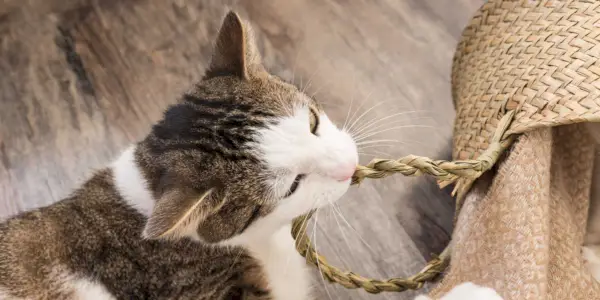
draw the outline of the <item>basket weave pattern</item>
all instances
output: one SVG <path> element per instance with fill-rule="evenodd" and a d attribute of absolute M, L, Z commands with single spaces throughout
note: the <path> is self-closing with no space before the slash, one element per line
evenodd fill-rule
<path fill-rule="evenodd" d="M 354 185 L 366 178 L 380 178 L 396 173 L 411 176 L 426 174 L 436 177 L 441 186 L 456 182 L 457 204 L 456 214 L 460 212 L 462 200 L 475 180 L 494 165 L 519 134 L 535 129 L 582 122 L 600 122 L 600 10 L 600 0 L 489 0 L 478 11 L 464 30 L 455 54 L 452 69 L 452 96 L 457 113 L 454 126 L 452 162 L 429 159 L 425 157 L 409 156 L 395 160 L 374 160 L 367 165 L 358 167 L 353 178 Z M 424 282 L 434 280 L 449 264 L 449 247 L 417 274 L 408 278 L 396 278 L 384 280 L 371 279 L 331 266 L 313 248 L 305 233 L 308 215 L 295 219 L 292 231 L 298 251 L 311 263 L 319 266 L 324 278 L 350 288 L 362 288 L 371 293 L 421 288 Z"/>
<path fill-rule="evenodd" d="M 554 126 L 586 121 L 600 121 L 600 81 L 600 62 L 600 1 L 593 0 L 497 1 L 492 0 L 485 4 L 473 18 L 464 31 L 455 55 L 452 73 L 452 92 L 457 112 L 454 130 L 454 159 L 473 159 L 487 149 L 500 119 L 508 111 L 515 111 L 516 115 L 507 134 L 521 133 L 537 128 Z"/>

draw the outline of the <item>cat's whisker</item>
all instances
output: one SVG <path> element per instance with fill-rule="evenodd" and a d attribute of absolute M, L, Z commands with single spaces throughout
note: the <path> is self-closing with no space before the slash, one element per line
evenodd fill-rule
<path fill-rule="evenodd" d="M 373 148 L 390 147 L 394 147 L 398 145 L 389 144 L 385 144 L 383 145 L 369 145 L 361 148 L 360 151 L 364 151 L 368 149 L 371 151 L 373 150 Z"/>
<path fill-rule="evenodd" d="M 391 126 L 400 125 L 399 123 L 410 123 L 406 125 L 416 125 L 414 124 L 410 124 L 416 121 L 429 120 L 429 117 L 415 117 L 408 119 L 404 119 L 402 118 L 398 119 L 386 120 L 390 118 L 388 117 L 378 119 L 376 118 L 367 126 L 362 127 L 361 129 L 354 132 L 353 138 L 358 139 L 365 135 L 376 131 L 382 128 L 391 127 Z M 407 115 L 405 114 L 396 114 L 392 117 L 397 117 L 401 115 Z"/>
<path fill-rule="evenodd" d="M 338 227 L 339 230 L 346 245 L 347 245 L 348 249 L 352 249 L 344 231 L 335 213 L 334 203 L 333 201 L 329 201 L 330 207 L 331 205 L 330 212 L 332 212 L 336 223 L 337 223 Z"/>
<path fill-rule="evenodd" d="M 298 240 L 302 240 L 307 234 L 307 230 L 308 226 L 306 223 L 308 222 L 308 219 L 305 218 L 302 222 L 300 228 L 305 228 L 305 229 L 301 234 L 299 237 L 297 237 Z M 313 208 L 314 210 L 314 206 L 313 204 Z"/>
<path fill-rule="evenodd" d="M 405 140 L 399 141 L 401 140 L 396 140 L 396 142 L 390 144 L 384 143 L 380 145 L 383 147 L 390 147 L 395 145 L 398 143 L 405 145 L 414 145 L 414 144 L 426 146 L 427 144 L 421 141 L 420 141 L 409 139 L 410 140 Z M 365 139 L 361 140 L 361 142 L 372 141 L 373 139 L 368 138 L 370 139 Z"/>
<path fill-rule="evenodd" d="M 307 233 L 308 224 L 307 226 L 308 219 L 306 217 L 302 222 L 300 228 L 305 228 L 305 229 L 297 239 L 300 240 L 302 240 L 305 236 Z M 318 204 L 320 200 L 313 202 L 309 211 L 315 210 L 315 207 L 318 207 Z M 317 210 L 318 212 L 318 209 Z M 315 213 L 316 215 L 316 212 Z"/>
<path fill-rule="evenodd" d="M 414 128 L 434 128 L 433 126 L 427 125 L 402 125 L 400 126 L 396 126 L 391 128 L 387 128 L 370 133 L 361 135 L 361 136 L 356 138 L 360 140 L 363 139 L 379 134 L 393 130 L 401 129 Z"/>
<path fill-rule="evenodd" d="M 403 110 L 403 111 L 382 117 L 383 118 L 377 118 L 377 116 L 375 116 L 370 120 L 359 125 L 357 124 L 358 125 L 356 129 L 352 130 L 352 132 L 355 136 L 356 132 L 361 131 L 366 127 L 371 125 L 371 123 L 375 122 L 379 123 L 388 119 L 401 115 L 416 113 L 423 112 L 430 112 L 432 111 L 424 110 Z M 390 100 L 385 99 L 387 100 L 381 101 L 389 106 L 390 102 Z M 392 107 L 396 110 L 400 109 L 392 105 Z M 386 110 L 390 110 L 388 109 L 386 108 Z"/>
<path fill-rule="evenodd" d="M 328 78 L 328 79 L 320 84 L 320 87 L 315 90 L 311 95 L 312 98 L 314 98 L 324 87 L 329 86 L 332 81 L 335 78 Z"/>
<path fill-rule="evenodd" d="M 360 142 L 366 140 L 370 139 L 369 138 L 379 134 L 386 131 L 388 129 L 394 128 L 395 129 L 404 128 L 417 127 L 421 127 L 430 126 L 428 125 L 398 125 L 398 123 L 403 123 L 403 121 L 392 121 L 387 124 L 383 124 L 372 129 L 357 136 L 353 137 L 354 142 Z M 401 127 L 396 127 L 399 126 Z"/>
<path fill-rule="evenodd" d="M 365 111 L 357 118 L 351 123 L 348 129 L 349 132 L 352 132 L 353 127 L 367 114 L 374 109 L 379 106 L 385 103 L 385 101 L 382 101 L 375 104 L 370 108 Z M 372 94 L 373 93 L 369 93 L 365 101 L 365 103 L 369 101 L 368 100 Z"/>
<path fill-rule="evenodd" d="M 378 140 L 373 140 L 365 141 L 355 144 L 360 147 L 362 145 L 368 145 L 376 143 L 386 142 L 397 143 L 406 143 L 401 141 L 389 139 L 380 139 Z"/>
<path fill-rule="evenodd" d="M 391 158 L 392 156 L 391 154 L 384 152 L 376 150 L 372 150 L 369 152 L 358 151 L 359 154 L 373 157 L 386 158 Z"/>
<path fill-rule="evenodd" d="M 316 74 L 320 69 L 323 65 L 324 64 L 319 64 L 315 70 L 313 71 L 309 77 L 309 81 L 308 79 L 306 86 L 303 87 L 301 91 L 303 93 L 305 93 L 306 89 L 309 88 L 312 82 L 312 80 Z"/>
<path fill-rule="evenodd" d="M 331 200 L 327 201 L 330 203 L 327 208 L 327 220 L 330 221 L 331 219 L 336 217 L 331 207 L 330 206 L 332 205 L 332 201 Z M 343 266 L 345 269 L 349 269 L 349 267 L 347 263 L 345 261 L 341 260 L 341 262 Z M 356 260 L 355 257 L 356 256 L 352 253 L 350 253 L 351 258 L 352 256 L 353 261 Z M 335 255 L 339 258 L 341 259 L 341 257 L 337 251 L 336 250 Z M 324 232 L 324 228 L 320 228 L 320 232 Z M 338 227 L 341 231 L 343 229 L 338 225 Z M 348 247 L 348 249 L 350 249 L 347 241 L 346 244 Z M 337 221 L 336 219 L 336 223 L 340 223 Z M 330 222 L 326 223 L 329 224 Z M 343 231 L 342 234 L 344 234 Z"/>
<path fill-rule="evenodd" d="M 333 207 L 334 209 L 342 219 L 346 225 L 354 231 L 356 235 L 367 248 L 373 253 L 375 253 L 375 252 L 371 247 L 365 240 L 358 232 L 347 220 L 343 215 L 339 206 L 337 203 L 334 203 Z"/>
<path fill-rule="evenodd" d="M 355 131 L 353 131 L 354 134 L 358 134 L 364 130 L 365 130 L 376 124 L 380 123 L 388 119 L 403 115 L 420 112 L 418 111 L 405 111 L 396 113 L 380 118 L 376 116 L 374 117 L 370 120 L 364 123 L 357 127 Z M 396 121 L 398 120 L 394 120 L 392 121 Z"/>
<path fill-rule="evenodd" d="M 368 124 L 373 122 L 377 119 L 374 115 L 373 117 L 365 122 L 358 127 L 362 128 L 365 125 L 363 124 Z M 350 132 L 348 132 L 354 140 L 356 140 L 355 138 L 357 135 L 357 131 L 359 131 L 355 128 Z"/>
<path fill-rule="evenodd" d="M 374 144 L 364 145 L 358 148 L 359 151 L 365 151 L 369 149 L 375 149 L 387 147 L 394 147 L 400 145 L 408 145 L 408 144 L 404 142 L 399 141 L 395 143 L 389 142 L 383 142 Z"/>
<path fill-rule="evenodd" d="M 318 254 L 317 233 L 317 226 L 319 209 L 317 208 L 316 212 L 315 213 L 315 219 L 313 229 L 313 241 L 315 250 Z M 317 265 L 322 282 L 325 290 L 330 300 L 331 299 L 332 299 L 331 295 L 329 291 L 326 283 L 325 280 L 319 260 L 317 260 Z"/>
<path fill-rule="evenodd" d="M 362 146 L 357 150 L 362 151 L 369 149 L 380 147 L 383 148 L 390 147 L 394 147 L 398 145 L 399 144 L 405 145 L 409 145 L 409 143 L 407 142 L 402 141 L 398 141 L 395 143 L 385 143 L 370 145 Z"/>
<path fill-rule="evenodd" d="M 284 111 L 286 115 L 291 116 L 294 114 L 289 106 L 290 105 L 286 105 L 284 100 L 281 95 L 277 95 L 275 99 L 276 99 L 279 104 Z"/>
<path fill-rule="evenodd" d="M 348 124 L 348 123 L 354 100 L 354 96 L 351 97 L 351 102 L 348 108 L 348 110 L 344 123 L 342 127 L 342 131 L 347 131 L 346 128 L 346 127 Z"/>
<path fill-rule="evenodd" d="M 373 157 L 373 158 L 378 156 L 379 155 L 374 152 L 364 152 L 358 151 L 359 155 L 371 157 Z"/>
<path fill-rule="evenodd" d="M 357 148 L 359 151 L 363 151 L 369 148 L 380 147 L 391 147 L 399 145 L 410 145 L 410 143 L 405 141 L 396 140 L 384 141 L 378 141 L 380 143 L 370 143 L 369 142 L 373 141 L 377 141 L 377 140 L 369 139 L 370 140 L 363 141 L 361 145 L 357 145 Z M 363 144 L 365 143 L 369 143 L 369 144 Z"/>
<path fill-rule="evenodd" d="M 296 51 L 295 55 L 294 56 L 293 68 L 292 73 L 292 84 L 295 84 L 295 75 L 297 63 L 297 59 L 300 51 Z"/>
<path fill-rule="evenodd" d="M 355 112 L 353 113 L 348 122 L 353 122 L 352 120 L 354 119 L 359 112 L 362 107 L 368 102 L 364 101 L 357 107 L 357 108 Z M 351 126 L 347 126 L 349 127 L 344 127 L 344 130 L 347 132 L 351 133 Z M 354 95 L 353 94 L 352 99 L 354 99 Z"/>
<path fill-rule="evenodd" d="M 392 118 L 418 112 L 419 111 L 412 111 L 408 112 L 397 113 L 389 116 L 381 118 L 375 118 L 367 125 L 363 126 L 359 129 L 353 132 L 355 136 L 359 136 L 365 133 L 369 133 L 371 131 L 376 130 L 382 127 L 390 126 L 400 122 L 412 121 L 426 119 L 430 119 L 427 117 L 415 117 L 410 120 L 402 119 L 396 119 L 383 123 L 389 119 Z"/>
<path fill-rule="evenodd" d="M 391 158 L 394 156 L 391 153 L 387 152 L 385 152 L 377 150 L 371 150 L 373 151 L 379 155 L 381 155 L 383 159 L 384 158 Z"/>
<path fill-rule="evenodd" d="M 321 87 L 320 87 L 311 94 L 311 97 L 314 98 L 325 86 L 329 85 L 329 84 L 331 81 L 331 79 L 325 82 L 326 83 L 321 84 Z"/>

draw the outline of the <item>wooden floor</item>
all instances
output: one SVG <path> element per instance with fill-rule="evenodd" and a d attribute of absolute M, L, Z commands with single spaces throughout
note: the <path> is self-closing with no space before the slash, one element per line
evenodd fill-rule
<path fill-rule="evenodd" d="M 400 141 L 373 143 L 360 160 L 365 164 L 373 157 L 397 157 L 414 154 L 445 159 L 449 157 L 453 107 L 451 103 L 449 75 L 453 51 L 463 26 L 484 0 L 247 0 L 243 1 L 191 0 L 156 1 L 146 0 L 2 0 L 0 4 L 0 217 L 60 200 L 87 177 L 91 169 L 105 165 L 130 143 L 143 137 L 168 103 L 200 77 L 208 60 L 211 43 L 227 6 L 237 10 L 254 24 L 266 65 L 275 73 L 300 85 L 323 102 L 329 114 L 336 122 L 343 123 L 348 115 L 356 118 L 367 112 L 359 122 L 382 120 L 373 128 L 386 129 L 371 138 Z M 405 276 L 418 271 L 431 254 L 439 252 L 449 240 L 453 207 L 447 193 L 438 191 L 430 179 L 397 177 L 377 181 L 371 180 L 351 190 L 336 209 L 323 210 L 318 214 L 317 247 L 332 262 L 361 274 L 376 277 Z M 317 276 L 318 299 L 412 299 L 415 293 L 371 295 L 326 284 Z"/>

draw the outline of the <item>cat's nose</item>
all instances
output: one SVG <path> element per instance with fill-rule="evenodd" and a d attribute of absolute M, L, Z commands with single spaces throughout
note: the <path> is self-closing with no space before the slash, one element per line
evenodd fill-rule
<path fill-rule="evenodd" d="M 343 182 L 348 180 L 352 177 L 354 173 L 356 168 L 356 164 L 346 164 L 340 166 L 331 174 L 333 178 L 337 180 L 338 181 Z"/>

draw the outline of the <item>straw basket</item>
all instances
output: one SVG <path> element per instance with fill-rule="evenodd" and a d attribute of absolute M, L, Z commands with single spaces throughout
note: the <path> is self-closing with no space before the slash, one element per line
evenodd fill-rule
<path fill-rule="evenodd" d="M 464 30 L 455 54 L 452 69 L 452 95 L 456 111 L 453 141 L 453 161 L 449 162 L 416 156 L 410 156 L 394 160 L 374 160 L 366 166 L 357 167 L 352 183 L 359 183 L 365 178 L 380 178 L 396 173 L 411 176 L 428 174 L 436 177 L 441 185 L 455 184 L 454 192 L 457 197 L 457 215 L 460 211 L 461 202 L 475 180 L 492 167 L 520 134 L 540 128 L 583 122 L 600 122 L 600 0 L 490 0 L 481 7 Z M 296 218 L 292 231 L 298 251 L 313 265 L 318 263 L 324 278 L 348 288 L 362 288 L 371 293 L 390 291 L 398 292 L 410 289 L 418 289 L 444 271 L 449 262 L 449 248 L 426 265 L 422 271 L 412 277 L 377 280 L 364 277 L 332 266 L 314 250 L 306 234 L 302 234 L 306 229 L 308 215 Z"/>

